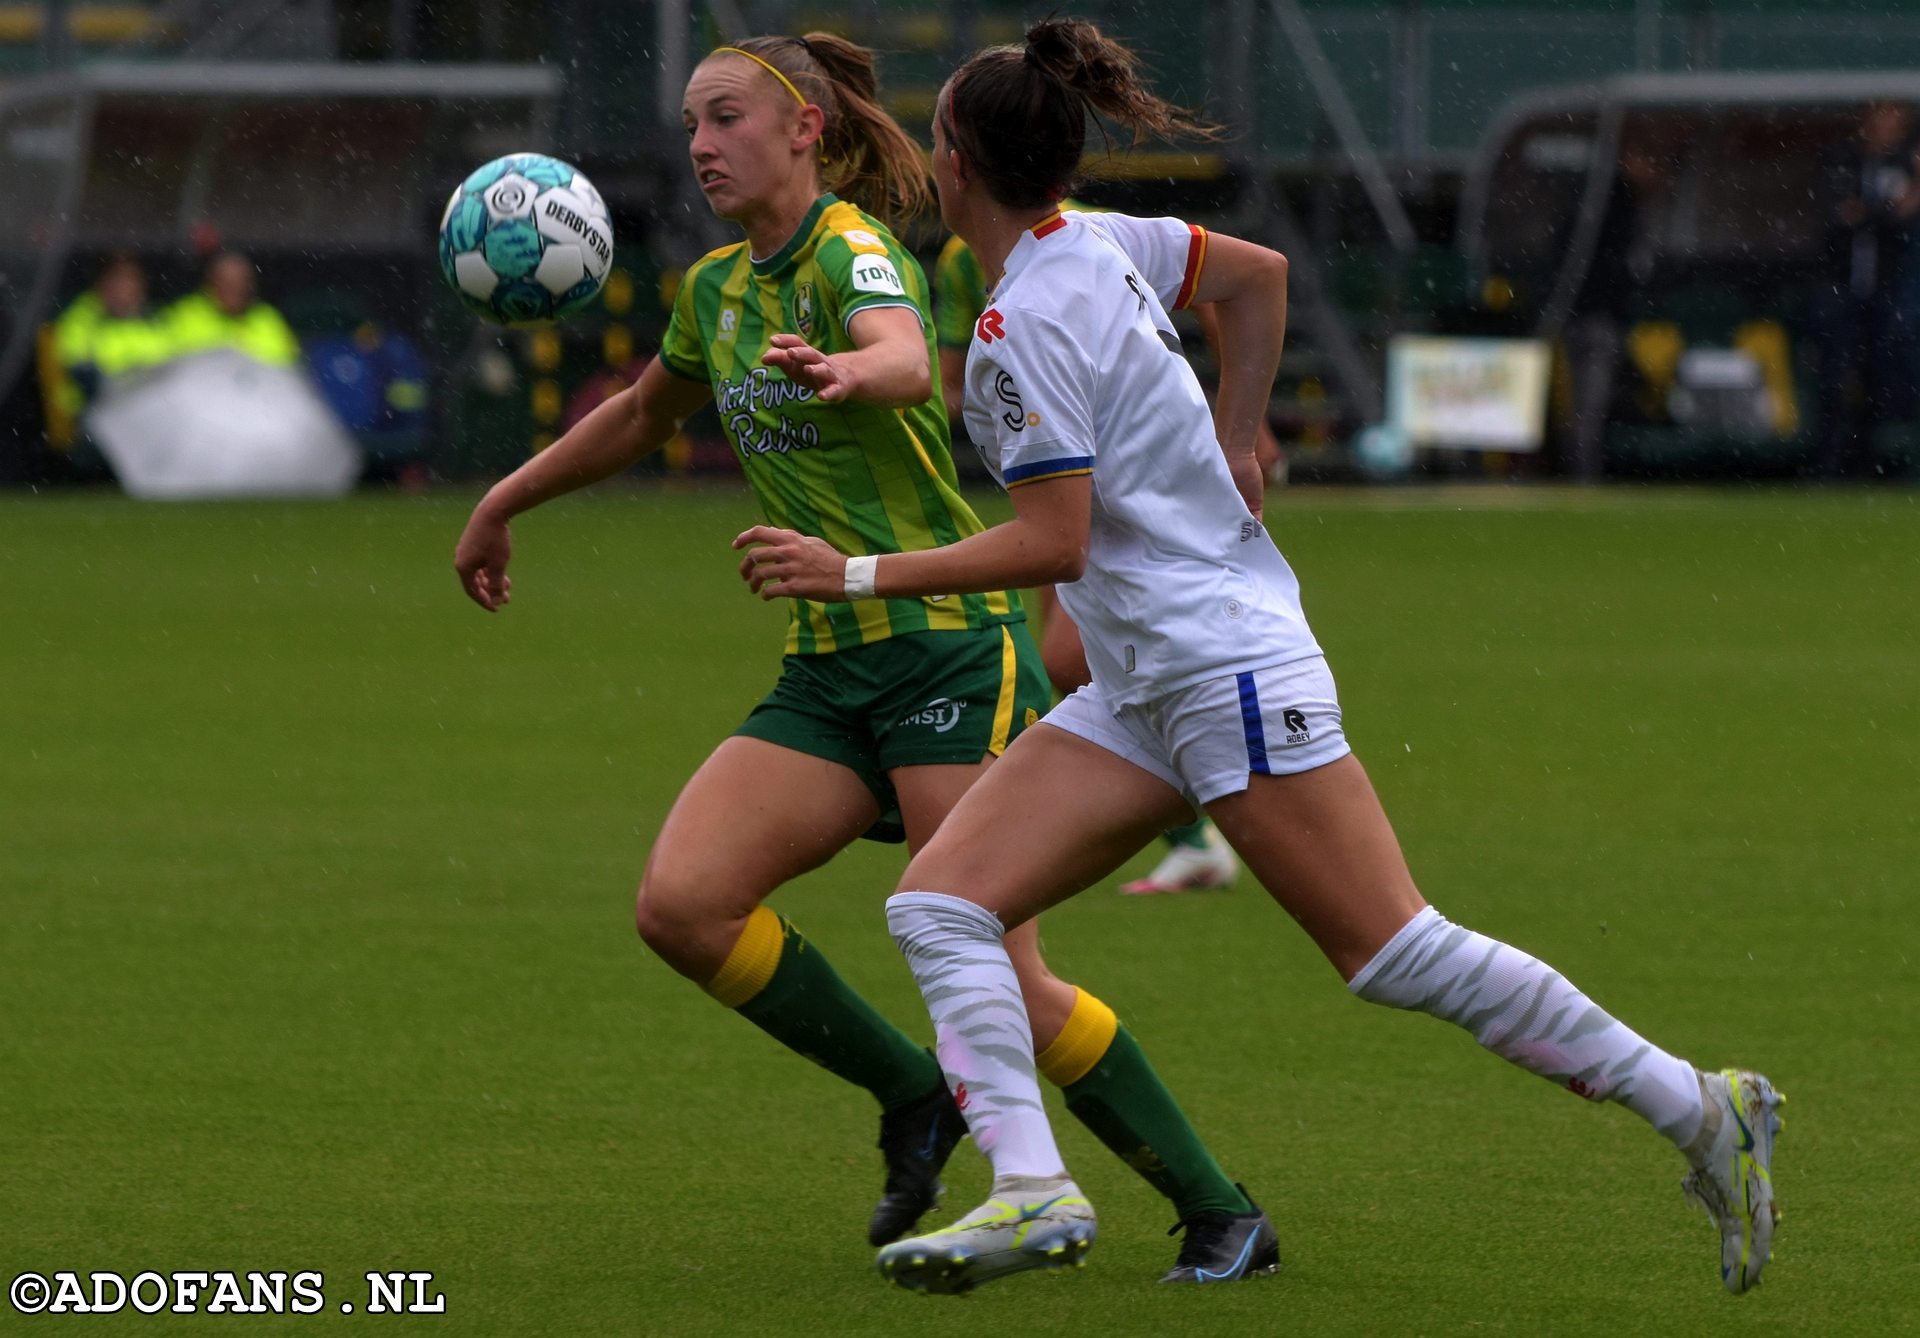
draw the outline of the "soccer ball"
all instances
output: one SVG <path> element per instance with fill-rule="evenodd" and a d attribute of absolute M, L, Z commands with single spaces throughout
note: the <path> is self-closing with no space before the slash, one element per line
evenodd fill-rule
<path fill-rule="evenodd" d="M 442 275 L 457 294 L 483 318 L 510 325 L 550 321 L 581 309 L 598 294 L 606 278 L 613 254 L 613 233 L 605 204 L 592 184 L 569 164 L 541 154 L 524 153 L 498 158 L 469 175 L 451 195 L 440 223 L 438 249 Z"/>

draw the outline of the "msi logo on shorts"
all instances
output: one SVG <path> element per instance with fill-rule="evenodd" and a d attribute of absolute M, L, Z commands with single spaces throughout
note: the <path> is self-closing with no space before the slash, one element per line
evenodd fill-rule
<path fill-rule="evenodd" d="M 1285 743 L 1292 745 L 1310 742 L 1310 734 L 1304 713 L 1296 708 L 1288 708 L 1281 713 L 1285 732 Z"/>
<path fill-rule="evenodd" d="M 967 703 L 943 697 L 932 701 L 922 708 L 897 722 L 896 728 L 915 726 L 928 726 L 941 735 L 950 731 L 960 723 L 961 714 Z"/>

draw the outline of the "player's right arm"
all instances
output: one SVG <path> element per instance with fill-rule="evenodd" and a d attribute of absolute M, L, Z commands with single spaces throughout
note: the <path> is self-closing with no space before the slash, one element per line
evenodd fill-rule
<path fill-rule="evenodd" d="M 677 376 L 656 359 L 648 364 L 637 383 L 602 403 L 562 437 L 491 488 L 476 507 L 456 547 L 455 566 L 466 594 L 490 613 L 509 601 L 511 583 L 505 572 L 512 553 L 508 523 L 514 516 L 555 498 L 622 472 L 669 441 L 686 418 L 712 399 L 711 385 Z"/>
<path fill-rule="evenodd" d="M 1191 303 L 1210 303 L 1217 332 L 1216 352 L 1221 372 L 1214 407 L 1215 429 L 1237 487 L 1253 514 L 1260 516 L 1264 494 L 1264 472 L 1257 461 L 1256 446 L 1266 415 L 1284 344 L 1287 315 L 1288 262 L 1282 254 L 1247 241 L 1216 234 L 1211 236 L 1192 284 Z"/>

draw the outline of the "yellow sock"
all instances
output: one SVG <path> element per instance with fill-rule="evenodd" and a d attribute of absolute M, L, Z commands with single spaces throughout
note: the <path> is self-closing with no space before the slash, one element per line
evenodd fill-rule
<path fill-rule="evenodd" d="M 1037 1068 L 1050 1081 L 1063 1089 L 1080 1080 L 1096 1065 L 1111 1046 L 1119 1026 L 1117 1016 L 1109 1006 L 1076 985 L 1076 1000 L 1068 1019 L 1053 1042 L 1036 1057 Z"/>
<path fill-rule="evenodd" d="M 707 993 L 726 1008 L 737 1008 L 757 996 L 773 977 L 781 955 L 784 937 L 782 922 L 775 912 L 763 905 L 755 908 L 722 967 L 704 987 Z"/>

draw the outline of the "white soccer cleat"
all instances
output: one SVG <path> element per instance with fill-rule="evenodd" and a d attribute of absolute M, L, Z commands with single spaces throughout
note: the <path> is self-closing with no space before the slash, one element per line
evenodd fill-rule
<path fill-rule="evenodd" d="M 892 1243 L 880 1250 L 876 1261 L 881 1275 L 902 1288 L 936 1294 L 963 1294 L 979 1284 L 1021 1271 L 1082 1266 L 1097 1233 L 1093 1207 L 1071 1180 L 1065 1179 L 1033 1189 L 1034 1182 L 997 1184 L 995 1196 L 946 1229 Z"/>
<path fill-rule="evenodd" d="M 1727 1290 L 1738 1295 L 1757 1285 L 1770 1256 L 1773 1232 L 1780 1215 L 1774 1199 L 1771 1170 L 1774 1139 L 1784 1125 L 1776 1111 L 1786 1099 L 1759 1073 L 1731 1069 L 1699 1076 L 1706 1111 L 1701 1130 L 1685 1153 L 1693 1169 L 1683 1182 L 1683 1191 L 1706 1211 L 1719 1228 L 1722 1242 L 1721 1275 Z"/>
<path fill-rule="evenodd" d="M 1241 863 L 1229 844 L 1210 821 L 1204 828 L 1205 847 L 1174 846 L 1147 877 L 1123 884 L 1119 890 L 1126 895 L 1146 895 L 1229 888 L 1237 880 Z"/>

